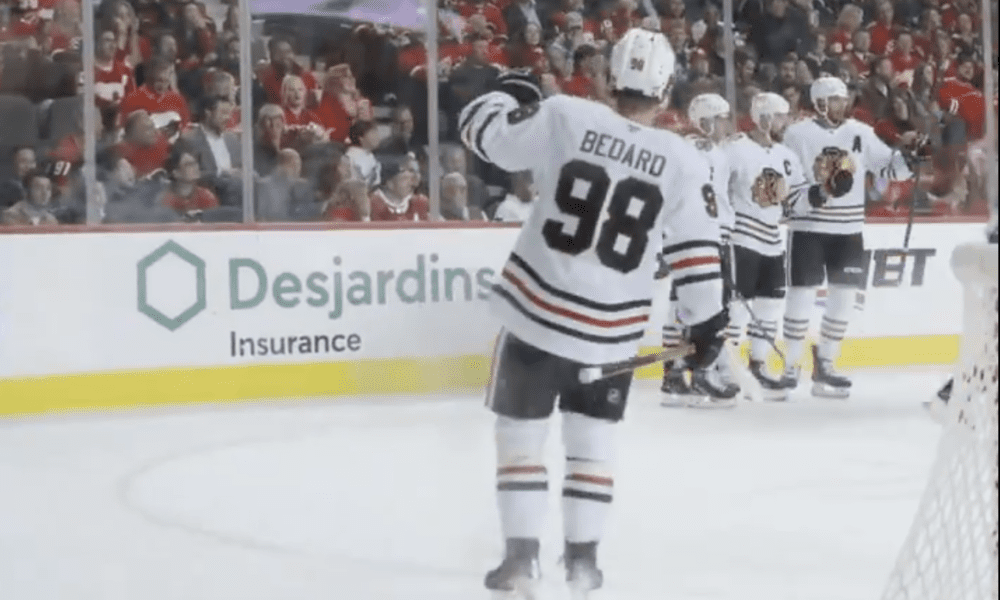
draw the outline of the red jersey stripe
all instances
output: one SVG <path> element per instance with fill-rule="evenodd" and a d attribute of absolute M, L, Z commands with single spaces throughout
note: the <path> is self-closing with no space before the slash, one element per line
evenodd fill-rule
<path fill-rule="evenodd" d="M 608 328 L 618 327 L 642 323 L 648 321 L 649 315 L 643 315 L 614 320 L 608 320 L 596 319 L 552 304 L 540 298 L 529 290 L 510 270 L 503 270 L 503 277 L 511 282 L 521 293 L 539 307 L 549 312 L 590 325 Z"/>

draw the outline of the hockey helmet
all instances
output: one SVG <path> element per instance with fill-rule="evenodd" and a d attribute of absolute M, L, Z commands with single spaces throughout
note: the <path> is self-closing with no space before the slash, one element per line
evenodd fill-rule
<path fill-rule="evenodd" d="M 731 112 L 731 108 L 729 102 L 720 95 L 713 93 L 705 93 L 694 97 L 691 101 L 688 108 L 688 118 L 692 124 L 704 133 L 710 133 L 703 125 L 703 121 L 707 120 L 711 121 L 719 117 L 727 117 Z"/>
<path fill-rule="evenodd" d="M 772 92 L 763 92 L 755 95 L 751 101 L 750 115 L 753 122 L 759 129 L 769 131 L 774 121 L 774 117 L 780 115 L 788 115 L 790 112 L 790 106 L 786 99 L 780 95 Z M 767 128 L 761 123 L 764 118 L 768 118 Z"/>
<path fill-rule="evenodd" d="M 676 58 L 668 40 L 662 33 L 638 28 L 629 29 L 613 47 L 609 66 L 612 89 L 620 91 L 630 90 L 652 99 L 662 100 L 674 75 Z"/>
<path fill-rule="evenodd" d="M 825 76 L 816 79 L 811 85 L 810 90 L 810 97 L 813 104 L 817 111 L 823 113 L 825 109 L 821 110 L 816 104 L 821 100 L 825 102 L 828 98 L 837 97 L 848 99 L 850 97 L 847 86 L 841 78 L 830 76 Z"/>

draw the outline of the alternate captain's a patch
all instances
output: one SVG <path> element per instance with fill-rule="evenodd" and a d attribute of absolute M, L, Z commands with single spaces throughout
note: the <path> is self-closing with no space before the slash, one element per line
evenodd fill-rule
<path fill-rule="evenodd" d="M 540 103 L 532 103 L 520 107 L 508 113 L 507 117 L 509 124 L 514 125 L 524 121 L 538 113 L 540 109 Z"/>

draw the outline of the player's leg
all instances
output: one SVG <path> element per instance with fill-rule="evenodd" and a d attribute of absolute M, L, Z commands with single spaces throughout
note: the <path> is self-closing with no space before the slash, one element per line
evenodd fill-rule
<path fill-rule="evenodd" d="M 736 247 L 727 241 L 723 241 L 721 254 L 722 258 L 721 265 L 724 274 L 723 283 L 723 303 L 730 311 L 730 322 L 724 332 L 726 343 L 716 367 L 719 372 L 719 379 L 727 390 L 735 390 L 735 394 L 739 393 L 738 373 L 744 370 L 743 366 L 738 360 L 738 354 L 736 350 L 741 342 L 741 337 L 746 326 L 746 322 L 734 323 L 732 317 L 732 312 L 738 290 Z"/>
<path fill-rule="evenodd" d="M 829 287 L 821 327 L 819 344 L 814 347 L 813 395 L 826 397 L 847 398 L 852 382 L 836 371 L 834 365 L 840 354 L 841 345 L 847 331 L 850 319 L 854 310 L 856 294 L 862 285 L 864 253 L 862 234 L 850 235 L 826 235 L 826 256 Z"/>
<path fill-rule="evenodd" d="M 584 385 L 573 380 L 581 365 L 569 362 L 565 380 L 567 384 L 560 394 L 560 409 L 563 415 L 563 439 L 566 456 L 566 471 L 562 496 L 567 580 L 575 591 L 584 592 L 601 587 L 604 575 L 597 566 L 597 548 L 603 536 L 605 524 L 613 502 L 615 438 L 617 424 L 624 414 L 632 379 L 631 372 Z"/>
<path fill-rule="evenodd" d="M 661 403 L 665 406 L 683 406 L 690 391 L 682 361 L 663 361 L 663 378 L 661 389 L 663 396 Z M 670 303 L 662 334 L 663 347 L 667 349 L 679 347 L 684 342 L 684 329 L 679 320 L 677 313 L 677 300 L 676 289 L 671 282 L 670 295 Z"/>
<path fill-rule="evenodd" d="M 558 389 L 555 357 L 520 340 L 511 334 L 502 332 L 496 350 L 491 381 L 487 396 L 487 405 L 497 414 L 495 426 L 497 455 L 497 498 L 502 532 L 506 546 L 505 556 L 500 566 L 487 574 L 484 583 L 488 589 L 509 592 L 534 586 L 539 577 L 539 540 L 544 527 L 548 498 L 548 475 L 544 459 L 544 448 L 548 432 L 549 418 L 553 410 Z"/>
<path fill-rule="evenodd" d="M 789 389 L 796 387 L 806 346 L 806 338 L 815 301 L 817 287 L 824 282 L 826 275 L 824 249 L 819 233 L 794 231 L 790 233 L 788 280 L 789 286 L 786 294 L 783 331 L 786 348 L 785 354 L 786 362 L 782 379 L 783 386 Z"/>
<path fill-rule="evenodd" d="M 779 324 L 784 309 L 786 290 L 785 255 L 773 257 L 761 257 L 754 299 L 752 303 L 755 320 L 751 324 L 749 332 L 750 342 L 750 370 L 765 391 L 767 398 L 777 400 L 785 398 L 784 387 L 779 379 L 773 377 L 768 373 L 767 362 L 775 342 Z"/>

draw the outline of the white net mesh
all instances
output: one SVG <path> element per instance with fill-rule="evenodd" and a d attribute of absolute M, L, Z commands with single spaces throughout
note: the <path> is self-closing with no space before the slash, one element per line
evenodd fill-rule
<path fill-rule="evenodd" d="M 961 346 L 960 367 L 946 415 L 937 455 L 919 510 L 883 596 L 883 600 L 997 600 L 998 556 L 998 327 L 997 246 L 984 244 L 970 244 L 957 248 L 951 263 L 964 288 L 964 327 Z"/>

